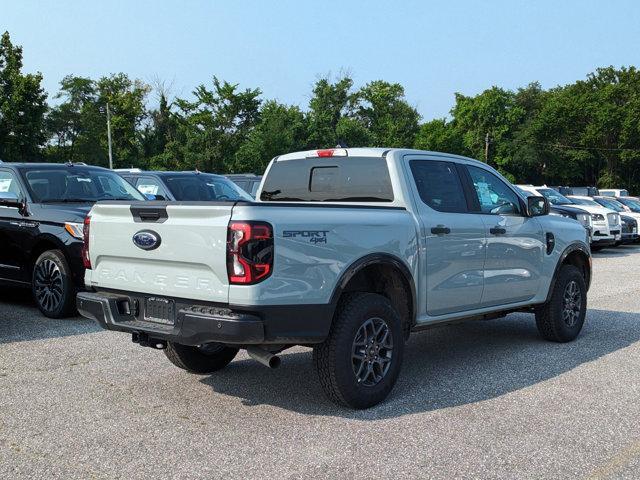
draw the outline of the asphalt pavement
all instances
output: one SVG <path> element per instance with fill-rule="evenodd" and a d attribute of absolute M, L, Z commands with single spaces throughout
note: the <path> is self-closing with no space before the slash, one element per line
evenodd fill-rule
<path fill-rule="evenodd" d="M 342 478 L 640 478 L 640 247 L 627 246 L 594 253 L 594 276 L 584 332 L 573 344 L 547 343 L 538 337 L 532 315 L 512 314 L 503 319 L 442 327 L 414 335 L 409 341 L 399 382 L 386 402 L 367 411 L 352 411 L 335 406 L 324 397 L 312 366 L 310 349 L 296 348 L 283 352 L 281 368 L 270 371 L 241 353 L 225 370 L 214 375 L 191 375 L 172 366 L 162 352 L 136 346 L 126 334 L 106 332 L 84 319 L 49 320 L 39 314 L 25 291 L 3 290 L 0 294 L 0 478 Z"/>

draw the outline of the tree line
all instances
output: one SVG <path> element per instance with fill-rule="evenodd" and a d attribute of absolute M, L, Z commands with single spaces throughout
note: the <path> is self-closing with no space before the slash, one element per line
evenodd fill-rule
<path fill-rule="evenodd" d="M 259 88 L 243 88 L 214 76 L 210 83 L 198 85 L 189 98 L 176 97 L 159 81 L 154 86 L 121 72 L 96 79 L 72 75 L 63 78 L 51 104 L 42 86 L 42 74 L 23 73 L 22 48 L 13 44 L 7 31 L 0 37 L 0 159 L 7 161 L 80 162 L 108 166 L 106 107 L 110 107 L 114 166 L 167 170 L 199 170 L 221 173 L 262 172 L 272 157 L 290 151 L 331 147 L 339 143 L 351 146 L 411 147 L 453 153 L 488 161 L 514 182 L 559 185 L 593 185 L 640 190 L 640 75 L 635 67 L 601 68 L 574 83 L 544 90 L 537 81 L 514 91 L 495 86 L 471 97 L 457 93 L 449 117 L 423 122 L 416 108 L 408 102 L 402 85 L 377 79 L 357 88 L 349 75 L 319 78 L 313 85 L 308 105 L 304 108 L 264 98 Z M 154 108 L 148 107 L 155 95 Z"/>

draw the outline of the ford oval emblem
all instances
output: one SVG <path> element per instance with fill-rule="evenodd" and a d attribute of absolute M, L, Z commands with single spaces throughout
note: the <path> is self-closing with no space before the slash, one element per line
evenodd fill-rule
<path fill-rule="evenodd" d="M 150 230 L 143 230 L 138 232 L 134 235 L 132 239 L 134 244 L 138 247 L 144 250 L 153 250 L 159 247 L 161 243 L 161 238 L 158 233 Z"/>

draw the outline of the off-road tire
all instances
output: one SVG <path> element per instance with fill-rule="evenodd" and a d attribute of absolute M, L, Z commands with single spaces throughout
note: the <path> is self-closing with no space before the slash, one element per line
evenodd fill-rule
<path fill-rule="evenodd" d="M 327 396 L 336 403 L 357 409 L 364 409 L 374 406 L 386 398 L 396 383 L 402 364 L 405 338 L 403 332 L 401 319 L 390 303 L 388 299 L 381 295 L 369 293 L 354 293 L 345 295 L 339 303 L 328 338 L 313 349 L 313 361 L 319 377 L 320 383 Z M 360 329 L 371 318 L 381 319 L 387 326 L 392 338 L 393 345 L 389 368 L 376 385 L 365 385 L 358 382 L 352 362 L 354 343 Z"/>
<path fill-rule="evenodd" d="M 77 289 L 74 283 L 69 265 L 61 250 L 48 250 L 41 254 L 34 263 L 32 274 L 32 292 L 34 300 L 40 311 L 47 317 L 57 319 L 72 316 L 77 314 L 75 299 L 76 299 Z"/>
<path fill-rule="evenodd" d="M 587 294 L 586 283 L 579 269 L 571 265 L 563 265 L 560 270 L 558 276 L 554 285 L 550 300 L 545 304 L 536 310 L 535 318 L 537 327 L 541 336 L 547 340 L 557 342 L 568 342 L 574 340 L 579 334 L 583 326 L 585 319 L 587 303 Z M 580 294 L 581 304 L 574 325 L 569 325 L 563 318 L 563 313 L 565 306 L 565 296 L 566 290 L 571 282 L 575 282 Z"/>
<path fill-rule="evenodd" d="M 214 350 L 207 352 L 204 346 L 188 346 L 171 342 L 167 342 L 167 346 L 164 350 L 166 357 L 176 366 L 192 373 L 203 374 L 211 373 L 222 369 L 228 365 L 235 357 L 238 352 L 238 349 L 219 344 L 208 344 L 206 347 Z"/>

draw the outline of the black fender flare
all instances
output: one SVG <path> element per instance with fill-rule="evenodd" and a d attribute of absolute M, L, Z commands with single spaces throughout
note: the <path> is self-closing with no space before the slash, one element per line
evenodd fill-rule
<path fill-rule="evenodd" d="M 410 286 L 411 304 L 412 311 L 410 320 L 411 324 L 410 327 L 414 326 L 416 322 L 417 310 L 417 298 L 415 281 L 409 268 L 404 261 L 394 255 L 386 253 L 372 253 L 364 256 L 351 263 L 339 277 L 330 300 L 332 318 L 341 295 L 349 282 L 353 277 L 363 269 L 372 265 L 383 265 L 390 266 L 398 270 L 401 274 L 406 283 Z"/>
<path fill-rule="evenodd" d="M 591 272 L 592 268 L 591 263 L 591 256 L 589 248 L 584 244 L 580 242 L 575 242 L 570 244 L 569 244 L 561 254 L 555 268 L 553 276 L 551 280 L 546 300 L 547 303 L 550 300 L 558 275 L 562 266 L 569 255 L 575 252 L 580 252 L 586 258 L 586 276 L 585 280 L 588 291 L 590 284 L 592 275 Z"/>

